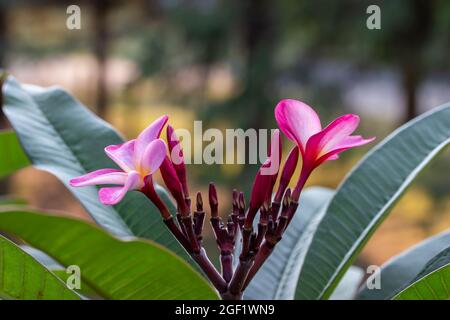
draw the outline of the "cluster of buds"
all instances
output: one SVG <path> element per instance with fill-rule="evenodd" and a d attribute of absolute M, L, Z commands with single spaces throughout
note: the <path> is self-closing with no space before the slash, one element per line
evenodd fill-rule
<path fill-rule="evenodd" d="M 296 145 L 289 154 L 285 165 L 282 171 L 279 185 L 275 195 L 272 200 L 273 189 L 278 176 L 281 157 L 281 139 L 279 130 L 275 130 L 271 140 L 270 154 L 256 174 L 248 207 L 247 208 L 244 193 L 233 189 L 232 198 L 232 211 L 224 222 L 219 213 L 219 201 L 216 188 L 212 182 L 209 186 L 208 198 L 210 214 L 210 222 L 220 253 L 221 273 L 212 265 L 202 245 L 202 235 L 205 217 L 204 204 L 202 194 L 198 191 L 195 201 L 193 214 L 191 214 L 191 203 L 186 176 L 186 168 L 180 143 L 174 132 L 170 124 L 167 128 L 167 141 L 171 157 L 166 156 L 162 162 L 160 170 L 164 183 L 177 204 L 176 222 L 170 213 L 166 205 L 157 194 L 151 181 L 147 181 L 141 190 L 159 209 L 168 228 L 192 257 L 200 266 L 224 299 L 238 299 L 242 297 L 242 292 L 270 254 L 275 246 L 280 240 L 298 206 L 297 199 L 292 199 L 288 185 L 297 165 L 300 151 Z M 235 258 L 236 244 L 239 232 L 241 241 L 239 256 Z M 235 270 L 233 259 L 240 259 Z M 259 212 L 259 221 L 254 225 L 258 212 Z"/>
<path fill-rule="evenodd" d="M 302 102 L 288 99 L 280 101 L 275 110 L 275 116 L 281 130 L 288 138 L 296 143 L 289 153 L 280 176 L 279 171 L 281 160 L 281 137 L 278 129 L 273 132 L 268 158 L 259 169 L 255 177 L 248 207 L 243 193 L 234 190 L 232 194 L 232 211 L 224 222 L 219 214 L 219 201 L 215 185 L 210 183 L 208 195 L 210 214 L 210 221 L 220 253 L 221 271 L 217 270 L 209 259 L 202 244 L 202 235 L 205 217 L 204 203 L 201 193 L 197 193 L 193 213 L 186 174 L 186 167 L 180 142 L 171 126 L 167 126 L 167 144 L 170 156 L 167 154 L 166 143 L 158 138 L 169 117 L 165 116 L 158 119 L 142 132 L 137 138 L 120 145 L 113 145 L 105 148 L 106 153 L 121 169 L 101 169 L 70 180 L 73 186 L 82 186 L 104 184 L 115 184 L 121 186 L 101 188 L 99 192 L 100 201 L 108 206 L 120 202 L 128 191 L 139 190 L 147 196 L 159 210 L 166 226 L 184 248 L 198 264 L 218 291 L 223 299 L 241 299 L 244 290 L 264 263 L 282 237 L 297 210 L 300 194 L 309 176 L 314 169 L 325 161 L 337 159 L 339 153 L 353 147 L 363 145 L 373 140 L 351 135 L 358 125 L 359 117 L 352 114 L 341 116 L 322 129 L 319 118 L 313 109 Z M 176 203 L 177 211 L 174 217 L 156 191 L 153 182 L 153 173 L 159 170 L 166 186 Z M 299 177 L 292 192 L 288 187 L 298 164 L 301 155 L 302 161 Z M 236 250 L 237 246 L 238 234 L 240 234 L 240 251 Z M 277 180 L 279 180 L 278 187 L 274 190 Z"/>

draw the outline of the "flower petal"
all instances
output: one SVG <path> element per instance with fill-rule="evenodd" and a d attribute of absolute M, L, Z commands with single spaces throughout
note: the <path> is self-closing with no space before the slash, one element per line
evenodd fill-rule
<path fill-rule="evenodd" d="M 334 160 L 338 158 L 338 154 L 342 152 L 351 148 L 361 146 L 369 143 L 375 140 L 377 138 L 373 137 L 370 138 L 366 139 L 365 139 L 361 136 L 350 136 L 346 138 L 340 143 L 340 144 L 333 149 L 328 152 L 320 157 L 317 161 L 318 163 L 317 165 L 329 160 Z"/>
<path fill-rule="evenodd" d="M 144 153 L 147 146 L 150 142 L 158 138 L 159 138 L 161 132 L 164 126 L 168 120 L 168 116 L 164 115 L 159 118 L 142 131 L 136 140 L 135 149 L 134 159 L 136 164 L 140 164 Z"/>
<path fill-rule="evenodd" d="M 127 179 L 123 187 L 111 187 L 101 188 L 99 191 L 99 198 L 100 202 L 106 205 L 114 205 L 121 201 L 124 197 L 128 191 L 141 188 L 143 186 L 143 182 L 141 177 L 139 173 L 135 171 L 133 171 L 127 174 Z"/>
<path fill-rule="evenodd" d="M 116 145 L 110 145 L 105 148 L 105 153 L 121 168 L 126 172 L 129 172 L 136 169 L 133 158 L 135 146 L 136 139 L 133 139 L 122 144 Z"/>
<path fill-rule="evenodd" d="M 335 160 L 339 159 L 339 156 L 337 154 L 333 154 L 335 155 L 332 155 L 326 159 L 327 161 L 330 160 Z"/>
<path fill-rule="evenodd" d="M 113 169 L 101 169 L 96 171 L 95 171 L 82 176 L 77 177 L 70 180 L 70 185 L 77 187 L 89 186 L 93 185 L 106 184 L 117 184 L 121 185 L 125 184 L 127 178 L 127 174 L 121 170 Z"/>
<path fill-rule="evenodd" d="M 316 112 L 306 104 L 296 100 L 290 99 L 284 99 L 278 103 L 275 109 L 275 117 L 280 128 L 285 135 L 291 140 L 295 141 L 299 147 L 302 154 L 303 154 L 306 148 L 306 144 L 309 138 L 321 130 L 321 125 L 320 120 Z"/>
<path fill-rule="evenodd" d="M 307 144 L 307 147 L 310 151 L 315 150 L 317 157 L 319 157 L 332 150 L 336 146 L 350 136 L 359 124 L 359 116 L 352 114 L 348 114 L 337 118 L 321 131 L 315 135 L 311 136 Z"/>
<path fill-rule="evenodd" d="M 377 138 L 373 137 L 372 137 L 365 139 L 361 136 L 360 135 L 356 136 L 349 136 L 343 140 L 340 144 L 335 147 L 332 151 L 339 149 L 345 148 L 346 149 L 361 146 L 371 142 L 375 140 Z"/>
<path fill-rule="evenodd" d="M 167 151 L 165 142 L 161 139 L 157 139 L 150 142 L 150 143 L 145 150 L 143 156 L 141 160 L 141 169 L 146 175 L 154 173 L 161 165 L 163 161 L 166 156 Z"/>

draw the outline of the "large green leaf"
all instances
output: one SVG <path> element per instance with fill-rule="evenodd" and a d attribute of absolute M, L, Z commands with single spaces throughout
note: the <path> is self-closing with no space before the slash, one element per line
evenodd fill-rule
<path fill-rule="evenodd" d="M 409 122 L 395 131 L 375 147 L 354 168 L 339 187 L 324 214 L 318 216 L 319 222 L 316 230 L 312 231 L 312 238 L 300 274 L 296 294 L 296 299 L 323 299 L 328 298 L 344 273 L 371 235 L 387 215 L 394 204 L 406 189 L 426 166 L 450 141 L 450 104 L 436 108 Z"/>
<path fill-rule="evenodd" d="M 376 290 L 369 290 L 365 285 L 361 290 L 356 299 L 367 299 L 374 300 L 389 299 L 396 295 L 397 293 L 412 281 L 428 262 L 432 258 L 445 248 L 450 246 L 450 231 L 447 231 L 428 239 L 427 239 L 406 251 L 386 262 L 381 268 L 380 278 L 381 284 L 381 288 Z"/>
<path fill-rule="evenodd" d="M 64 282 L 67 283 L 67 281 L 72 274 L 71 272 L 66 269 L 57 262 L 52 258 L 42 251 L 27 245 L 22 245 L 19 247 L 30 255 L 37 261 L 51 271 L 55 275 Z M 91 297 L 96 298 L 101 298 L 99 294 L 97 293 L 85 283 L 83 281 L 80 288 L 74 288 L 73 290 L 81 295 L 87 299 Z"/>
<path fill-rule="evenodd" d="M 78 290 L 77 288 L 73 289 L 75 291 L 86 300 L 99 300 L 103 298 L 97 293 L 97 292 L 84 282 L 82 281 L 80 285 L 80 288 Z M 66 269 L 52 269 L 51 271 L 59 278 L 64 282 L 67 282 L 72 275 L 70 271 L 69 274 Z"/>
<path fill-rule="evenodd" d="M 31 256 L 37 261 L 48 269 L 53 271 L 56 270 L 63 269 L 63 267 L 56 261 L 45 253 L 37 249 L 27 245 L 19 245 L 21 246 L 19 247 Z"/>
<path fill-rule="evenodd" d="M 82 280 L 104 298 L 113 299 L 216 299 L 217 295 L 215 291 L 203 277 L 179 257 L 153 242 L 146 240 L 131 239 L 127 240 L 119 240 L 101 229 L 82 221 L 59 216 L 53 216 L 31 211 L 24 211 L 18 207 L 12 207 L 5 209 L 0 209 L 0 230 L 8 232 L 21 238 L 32 246 L 46 253 L 65 267 L 72 265 L 80 266 Z"/>
<path fill-rule="evenodd" d="M 450 246 L 442 251 L 432 259 L 429 262 L 410 285 L 399 293 L 394 299 L 400 300 L 450 300 Z"/>
<path fill-rule="evenodd" d="M 153 240 L 182 255 L 188 260 L 188 256 L 179 244 L 166 228 L 155 206 L 140 193 L 136 192 L 129 193 L 121 203 L 115 207 L 105 206 L 98 201 L 97 187 L 71 188 L 68 182 L 72 178 L 100 168 L 115 168 L 115 164 L 106 156 L 103 150 L 105 146 L 123 142 L 121 136 L 108 124 L 96 116 L 71 96 L 63 90 L 58 88 L 45 89 L 33 86 L 19 84 L 10 76 L 3 87 L 4 99 L 4 111 L 16 131 L 27 154 L 35 167 L 50 172 L 59 178 L 79 200 L 97 223 L 117 236 L 137 236 Z M 158 187 L 159 191 L 167 198 L 162 189 Z"/>
<path fill-rule="evenodd" d="M 74 300 L 79 299 L 78 295 L 72 291 L 60 280 L 52 273 L 33 258 L 13 243 L 0 235 L 0 299 L 21 299 L 32 300 L 49 299 L 53 300 L 60 299 L 67 299 Z"/>
<path fill-rule="evenodd" d="M 255 276 L 245 291 L 244 298 L 254 300 L 261 299 L 265 300 L 276 299 L 293 299 L 295 294 L 296 282 L 299 272 L 301 254 L 304 244 L 302 240 L 303 231 L 313 216 L 331 199 L 333 192 L 331 189 L 316 187 L 312 187 L 305 190 L 301 196 L 299 208 L 286 231 L 282 239 L 277 245 L 271 255 Z"/>
<path fill-rule="evenodd" d="M 0 148 L 1 152 L 0 159 L 0 178 L 10 174 L 31 164 L 24 152 L 17 138 L 16 134 L 12 131 L 0 131 Z"/>

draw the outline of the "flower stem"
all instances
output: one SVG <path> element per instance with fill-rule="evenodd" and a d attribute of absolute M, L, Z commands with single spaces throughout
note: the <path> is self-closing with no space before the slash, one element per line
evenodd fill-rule
<path fill-rule="evenodd" d="M 222 273 L 224 280 L 228 283 L 230 282 L 233 275 L 233 270 L 232 266 L 233 256 L 230 252 L 224 252 L 226 253 L 221 253 L 220 258 L 221 263 Z"/>
<path fill-rule="evenodd" d="M 249 283 L 253 278 L 270 255 L 273 251 L 274 245 L 265 240 L 262 244 L 256 256 L 255 257 L 254 262 L 250 270 L 249 271 L 244 284 L 241 290 L 245 290 Z"/>
<path fill-rule="evenodd" d="M 198 264 L 200 266 L 219 293 L 224 293 L 227 289 L 227 284 L 220 274 L 218 272 L 209 259 L 206 254 L 204 248 L 201 248 L 199 252 L 191 255 L 192 257 Z"/>
<path fill-rule="evenodd" d="M 254 262 L 253 257 L 245 257 L 240 259 L 238 266 L 236 269 L 228 288 L 228 294 L 233 297 L 237 297 L 242 295 L 242 290 L 249 272 Z"/>
<path fill-rule="evenodd" d="M 299 180 L 298 180 L 293 192 L 292 193 L 292 199 L 296 201 L 298 201 L 302 190 L 311 172 L 311 170 L 304 169 L 306 168 L 304 167 L 303 166 L 300 175 Z"/>
<path fill-rule="evenodd" d="M 185 249 L 188 253 L 192 253 L 192 248 L 190 243 L 183 233 L 182 232 L 175 223 L 172 216 L 163 220 L 166 225 L 171 232 L 180 243 Z"/>

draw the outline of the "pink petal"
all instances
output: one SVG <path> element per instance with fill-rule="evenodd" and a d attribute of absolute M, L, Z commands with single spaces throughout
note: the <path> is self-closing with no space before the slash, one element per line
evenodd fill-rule
<path fill-rule="evenodd" d="M 327 161 L 330 160 L 335 160 L 339 159 L 339 156 L 337 154 L 333 154 L 335 155 L 332 155 L 326 159 Z"/>
<path fill-rule="evenodd" d="M 113 169 L 102 169 L 95 171 L 79 177 L 74 178 L 70 180 L 70 184 L 75 187 L 79 187 L 95 185 L 102 184 L 116 184 L 123 185 L 127 178 L 127 174 L 121 170 Z"/>
<path fill-rule="evenodd" d="M 111 187 L 101 188 L 99 191 L 99 198 L 100 202 L 106 205 L 114 205 L 121 201 L 128 191 L 141 188 L 143 186 L 143 182 L 141 177 L 139 173 L 135 171 L 133 171 L 127 174 L 127 179 L 123 187 Z"/>
<path fill-rule="evenodd" d="M 275 117 L 280 128 L 285 135 L 291 140 L 296 142 L 299 147 L 302 154 L 303 154 L 306 148 L 306 144 L 309 138 L 321 130 L 321 125 L 320 120 L 316 112 L 306 104 L 296 100 L 288 99 L 284 99 L 278 103 L 275 109 Z"/>
<path fill-rule="evenodd" d="M 110 145 L 105 148 L 105 153 L 121 168 L 126 172 L 128 172 L 136 169 L 133 158 L 136 140 L 134 139 L 118 145 Z"/>
<path fill-rule="evenodd" d="M 359 116 L 352 114 L 348 114 L 340 117 L 336 119 L 331 123 L 324 129 L 310 138 L 307 144 L 308 153 L 312 152 L 314 149 L 318 157 L 323 155 L 331 150 L 340 143 L 352 134 L 357 127 L 359 123 Z"/>
<path fill-rule="evenodd" d="M 365 140 L 362 136 L 358 135 L 359 136 L 350 136 L 346 138 L 338 145 L 331 151 L 333 151 L 337 149 L 341 149 L 343 148 L 347 149 L 364 145 L 373 141 L 377 138 L 371 137 Z"/>
<path fill-rule="evenodd" d="M 144 152 L 143 156 L 141 160 L 141 168 L 146 175 L 154 173 L 161 165 L 163 161 L 166 156 L 167 151 L 165 142 L 161 139 L 156 139 L 151 142 L 147 147 Z"/>
<path fill-rule="evenodd" d="M 340 144 L 330 151 L 324 155 L 323 155 L 317 160 L 318 164 L 322 163 L 329 160 L 334 160 L 338 158 L 338 154 L 342 152 L 351 148 L 361 146 L 369 143 L 375 140 L 377 138 L 373 137 L 370 138 L 366 139 L 365 139 L 361 136 L 350 136 L 346 138 L 340 143 Z"/>
<path fill-rule="evenodd" d="M 148 144 L 155 139 L 159 138 L 161 132 L 164 126 L 168 120 L 168 116 L 164 115 L 156 120 L 145 129 L 140 134 L 136 140 L 134 159 L 135 159 L 135 163 L 141 163 L 141 159 L 143 155 Z"/>

